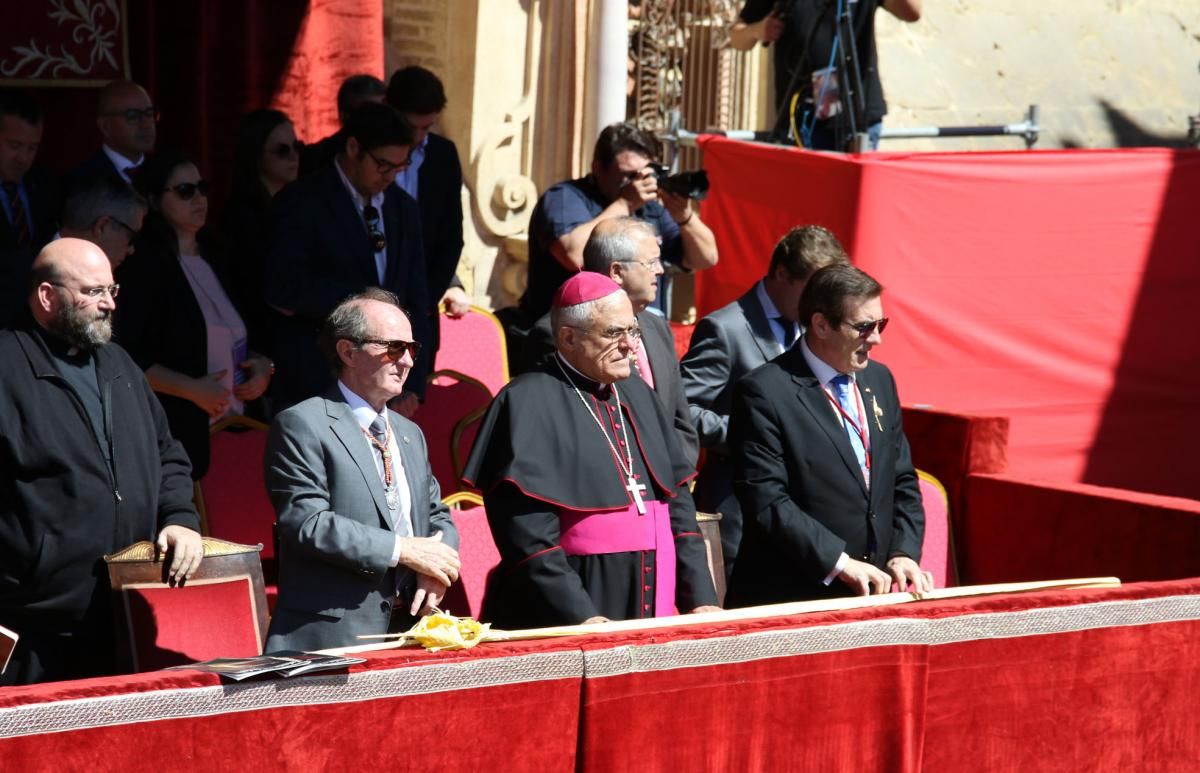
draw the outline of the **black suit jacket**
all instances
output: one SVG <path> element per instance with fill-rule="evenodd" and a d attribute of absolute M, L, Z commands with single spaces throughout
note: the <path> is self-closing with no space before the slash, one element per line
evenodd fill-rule
<path fill-rule="evenodd" d="M 373 250 L 361 215 L 341 180 L 335 164 L 330 164 L 288 186 L 272 199 L 272 241 L 267 260 L 265 290 L 269 304 L 290 314 L 278 315 L 272 339 L 277 372 L 272 382 L 272 393 L 283 407 L 323 393 L 333 381 L 330 367 L 318 352 L 316 341 L 321 322 L 340 301 L 371 286 L 380 286 Z M 422 396 L 432 357 L 427 353 L 431 344 L 429 319 L 424 312 L 429 306 L 419 213 L 416 202 L 402 190 L 389 185 L 381 212 L 387 243 L 387 264 L 382 287 L 395 293 L 411 316 L 414 338 L 425 348 L 408 377 L 407 389 Z"/>
<path fill-rule="evenodd" d="M 731 606 L 765 604 L 849 594 L 849 588 L 836 579 L 827 587 L 821 582 L 832 571 L 841 553 L 883 568 L 888 558 L 900 554 L 920 561 L 924 519 L 917 478 L 901 423 L 900 405 L 892 373 L 876 361 L 856 375 L 870 430 L 871 488 L 865 485 L 846 431 L 797 346 L 744 378 L 736 388 L 728 436 L 735 464 L 735 488 L 744 516 L 745 532 L 726 603 Z"/>
<path fill-rule="evenodd" d="M 461 200 L 463 175 L 456 147 L 453 142 L 439 135 L 430 133 L 425 151 L 425 157 L 418 172 L 418 204 L 421 215 L 422 233 L 427 260 L 428 282 L 433 311 L 442 294 L 451 286 L 463 247 L 463 214 Z"/>
<path fill-rule="evenodd" d="M 110 177 L 123 184 L 127 184 L 102 148 L 97 148 L 97 150 L 87 158 L 78 166 L 67 174 L 67 188 L 82 180 L 105 177 Z"/>
<path fill-rule="evenodd" d="M 655 383 L 654 390 L 667 416 L 671 417 L 684 458 L 694 470 L 698 457 L 700 444 L 689 414 L 670 325 L 660 316 L 648 310 L 637 315 Z M 548 312 L 536 322 L 529 332 L 522 347 L 521 370 L 517 375 L 535 370 L 553 354 L 556 348 Z"/>
<path fill-rule="evenodd" d="M 28 201 L 28 213 L 32 222 L 31 241 L 26 247 L 18 247 L 16 230 L 10 222 L 11 213 L 0 213 L 0 327 L 12 325 L 18 321 L 27 305 L 28 290 L 27 283 L 29 269 L 38 252 L 53 236 L 56 230 L 60 207 L 59 187 L 56 178 L 44 168 L 33 167 L 22 180 Z"/>
<path fill-rule="evenodd" d="M 143 371 L 156 363 L 193 378 L 201 377 L 208 372 L 206 320 L 177 256 L 170 250 L 143 244 L 116 269 L 115 278 L 122 290 L 114 317 L 116 339 Z M 172 435 L 184 446 L 192 465 L 192 476 L 197 480 L 203 477 L 209 465 L 209 415 L 189 400 L 160 393 L 156 393 L 166 415 Z"/>
<path fill-rule="evenodd" d="M 440 344 L 437 303 L 451 285 L 459 285 L 455 273 L 463 249 L 463 214 L 461 201 L 462 171 L 456 147 L 452 141 L 431 132 L 428 136 L 424 159 L 418 172 L 417 200 L 421 218 L 422 236 L 425 250 L 429 304 L 427 311 L 433 345 L 429 357 L 433 357 Z"/>

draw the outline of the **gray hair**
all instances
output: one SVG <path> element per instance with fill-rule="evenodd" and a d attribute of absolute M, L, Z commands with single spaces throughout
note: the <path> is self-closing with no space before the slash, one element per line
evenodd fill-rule
<path fill-rule="evenodd" d="M 588 330 L 597 311 L 603 305 L 624 294 L 623 290 L 618 289 L 607 295 L 597 299 L 563 307 L 552 307 L 550 314 L 551 327 L 557 342 L 557 331 L 563 327 L 573 327 Z"/>
<path fill-rule="evenodd" d="M 637 241 L 638 237 L 658 238 L 652 225 L 630 215 L 601 220 L 592 231 L 583 250 L 583 270 L 608 275 L 612 263 L 634 260 L 637 252 Z"/>
<path fill-rule="evenodd" d="M 395 294 L 377 287 L 371 287 L 360 293 L 348 297 L 336 306 L 326 318 L 319 335 L 318 344 L 334 375 L 340 375 L 343 365 L 337 350 L 337 342 L 344 339 L 359 343 L 369 336 L 367 320 L 363 310 L 363 301 L 376 301 L 394 306 L 407 314 Z"/>
<path fill-rule="evenodd" d="M 115 218 L 126 224 L 147 210 L 147 202 L 131 186 L 113 176 L 100 176 L 84 180 L 75 185 L 66 200 L 61 218 L 62 230 L 77 233 L 84 233 L 90 230 L 101 217 Z"/>

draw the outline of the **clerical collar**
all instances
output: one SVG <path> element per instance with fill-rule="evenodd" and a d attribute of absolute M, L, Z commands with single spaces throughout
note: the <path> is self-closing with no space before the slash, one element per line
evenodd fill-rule
<path fill-rule="evenodd" d="M 612 390 L 611 385 L 602 384 L 581 373 L 556 351 L 555 356 L 563 367 L 568 371 L 571 382 L 580 389 L 594 395 L 599 399 L 606 400 L 611 396 Z"/>
<path fill-rule="evenodd" d="M 77 365 L 81 365 L 92 358 L 94 349 L 83 349 L 72 345 L 39 324 L 35 323 L 33 328 L 46 344 L 47 348 L 53 357 Z"/>
<path fill-rule="evenodd" d="M 822 386 L 829 386 L 833 379 L 841 375 L 847 375 L 852 385 L 856 382 L 855 373 L 842 374 L 819 358 L 808 346 L 806 337 L 802 337 L 800 343 L 801 352 L 806 362 Z"/>

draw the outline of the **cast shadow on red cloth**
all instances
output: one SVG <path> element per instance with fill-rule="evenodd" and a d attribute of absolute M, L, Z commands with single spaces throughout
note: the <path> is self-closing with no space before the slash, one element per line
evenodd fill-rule
<path fill-rule="evenodd" d="M 1200 501 L 1086 485 L 1024 481 L 1000 475 L 972 475 L 967 479 L 965 526 L 960 544 L 966 549 L 960 556 L 964 584 L 1031 581 L 1067 577 L 1117 576 L 1124 582 L 1166 580 L 1196 576 L 1200 570 Z"/>

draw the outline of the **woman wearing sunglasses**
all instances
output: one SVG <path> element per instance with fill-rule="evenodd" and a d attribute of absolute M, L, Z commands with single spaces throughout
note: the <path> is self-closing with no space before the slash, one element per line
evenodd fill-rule
<path fill-rule="evenodd" d="M 269 334 L 271 313 L 265 301 L 264 280 L 264 262 L 269 247 L 270 201 L 277 192 L 297 178 L 299 170 L 300 146 L 293 126 L 286 114 L 274 109 L 258 109 L 245 114 L 238 129 L 230 195 L 221 224 L 221 235 L 228 263 L 225 276 L 229 279 L 227 286 L 248 327 L 251 344 L 259 351 L 270 352 Z"/>
<path fill-rule="evenodd" d="M 170 151 L 157 154 L 139 171 L 134 183 L 150 205 L 134 254 L 117 271 L 123 289 L 115 320 L 118 341 L 144 370 L 150 385 L 158 394 L 174 436 L 182 442 L 193 464 L 193 478 L 200 479 L 207 470 L 209 459 L 209 425 L 228 413 L 242 414 L 245 402 L 258 399 L 267 388 L 273 367 L 269 359 L 249 350 L 246 326 L 214 269 L 216 251 L 205 230 L 208 208 L 208 185 L 190 159 Z"/>

